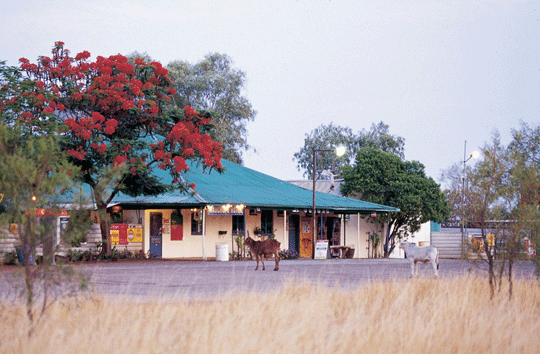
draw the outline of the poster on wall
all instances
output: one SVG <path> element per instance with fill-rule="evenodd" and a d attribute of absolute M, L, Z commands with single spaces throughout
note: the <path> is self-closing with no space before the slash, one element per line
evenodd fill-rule
<path fill-rule="evenodd" d="M 142 242 L 143 240 L 143 232 L 142 225 L 134 224 L 129 224 L 127 230 L 127 242 L 131 243 Z"/>
<path fill-rule="evenodd" d="M 127 238 L 127 234 L 128 224 L 112 224 L 110 227 L 110 233 L 111 245 L 127 245 L 128 243 Z"/>
<path fill-rule="evenodd" d="M 313 254 L 312 228 L 312 218 L 301 218 L 300 235 L 300 242 L 299 249 L 300 257 L 305 258 L 312 258 Z"/>

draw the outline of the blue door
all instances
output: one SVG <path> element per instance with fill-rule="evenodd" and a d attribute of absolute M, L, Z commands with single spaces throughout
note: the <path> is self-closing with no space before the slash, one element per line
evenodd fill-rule
<path fill-rule="evenodd" d="M 151 212 L 150 215 L 150 257 L 155 258 L 162 258 L 162 219 L 163 221 L 162 213 L 158 212 Z"/>

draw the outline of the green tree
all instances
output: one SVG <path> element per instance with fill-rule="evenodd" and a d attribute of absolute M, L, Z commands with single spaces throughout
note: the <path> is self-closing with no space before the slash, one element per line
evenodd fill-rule
<path fill-rule="evenodd" d="M 443 176 L 449 183 L 450 188 L 445 192 L 448 197 L 458 196 L 450 200 L 453 209 L 452 214 L 456 220 L 466 217 L 468 227 L 480 228 L 481 247 L 471 247 L 473 252 L 478 252 L 481 259 L 486 262 L 488 271 L 488 281 L 492 298 L 497 288 L 501 289 L 503 277 L 506 273 L 509 284 L 509 296 L 512 297 L 512 268 L 516 260 L 524 256 L 524 245 L 526 240 L 534 239 L 538 234 L 540 218 L 538 207 L 540 201 L 539 174 L 533 158 L 537 150 L 530 138 L 523 138 L 530 132 L 527 126 L 523 126 L 523 131 L 513 131 L 514 139 L 508 147 L 503 145 L 498 132 L 494 133 L 491 142 L 485 144 L 481 150 L 483 159 L 472 166 L 468 166 L 464 177 L 461 169 L 455 166 L 446 171 Z"/>
<path fill-rule="evenodd" d="M 128 63 L 132 65 L 135 65 L 135 60 L 137 59 L 141 59 L 148 63 L 155 62 L 155 61 L 147 52 L 141 53 L 137 52 L 139 51 L 134 51 L 126 56 L 128 60 Z"/>
<path fill-rule="evenodd" d="M 190 106 L 202 111 L 206 111 L 214 123 L 214 128 L 211 134 L 213 139 L 223 144 L 223 157 L 228 160 L 242 164 L 242 151 L 248 149 L 246 123 L 254 120 L 256 112 L 247 98 L 242 93 L 245 83 L 245 73 L 232 67 L 232 59 L 225 54 L 213 53 L 208 55 L 200 62 L 193 64 L 183 61 L 173 61 L 167 65 L 176 93 L 173 97 L 173 106 L 180 108 Z"/>
<path fill-rule="evenodd" d="M 71 293 L 84 284 L 65 277 L 65 268 L 52 267 L 53 259 L 52 230 L 42 223 L 38 222 L 38 211 L 44 208 L 53 213 L 58 210 L 55 201 L 62 193 L 63 189 L 71 184 L 71 177 L 76 169 L 69 163 L 53 137 L 48 135 L 35 135 L 25 136 L 17 126 L 8 126 L 1 122 L 0 127 L 0 189 L 3 195 L 4 212 L 0 216 L 0 224 L 17 224 L 20 244 L 25 261 L 24 266 L 24 287 L 21 293 L 25 295 L 27 315 L 30 321 L 29 335 L 30 335 L 50 304 L 59 296 L 65 292 Z M 30 265 L 30 259 L 36 259 L 35 249 L 40 243 L 43 247 L 43 262 L 36 267 Z M 36 306 L 39 300 L 41 306 Z"/>
<path fill-rule="evenodd" d="M 356 148 L 356 138 L 350 128 L 336 125 L 333 122 L 327 125 L 321 125 L 315 129 L 310 134 L 306 134 L 304 145 L 300 150 L 294 154 L 294 158 L 298 161 L 297 167 L 299 171 L 304 171 L 304 177 L 313 178 L 313 152 L 315 149 L 320 150 L 332 150 L 339 146 L 343 146 L 346 148 L 345 153 L 342 157 L 337 158 L 333 152 L 317 152 L 317 165 L 319 168 L 318 173 L 322 170 L 329 169 L 335 167 L 335 174 L 343 168 L 354 156 L 354 152 Z"/>
<path fill-rule="evenodd" d="M 30 128 L 25 123 L 26 115 L 19 119 L 12 117 L 15 110 L 24 107 L 27 113 L 40 108 L 35 106 L 41 101 L 31 94 L 36 92 L 44 97 L 50 95 L 46 92 L 42 92 L 37 83 L 24 80 L 18 68 L 5 66 L 4 62 L 0 62 L 0 184 L 2 212 L 0 214 L 0 225 L 11 224 L 18 224 L 18 235 L 24 259 L 24 288 L 21 294 L 25 295 L 27 313 L 30 323 L 29 336 L 49 306 L 60 296 L 73 295 L 86 284 L 82 277 L 71 271 L 69 267 L 53 267 L 54 248 L 53 247 L 54 223 L 44 222 L 52 219 L 42 217 L 44 210 L 53 215 L 59 211 L 59 204 L 66 193 L 70 193 L 73 182 L 73 177 L 80 171 L 68 161 L 68 156 L 62 151 L 57 138 L 61 132 L 58 124 L 37 124 Z M 30 267 L 30 259 L 36 259 L 35 248 L 40 244 L 43 249 L 43 261 L 36 266 Z M 68 225 L 74 234 L 87 231 L 79 223 L 70 221 Z M 66 241 L 70 241 L 70 235 L 65 235 Z"/>
<path fill-rule="evenodd" d="M 389 133 L 389 127 L 382 122 L 372 125 L 369 131 L 363 130 L 355 135 L 350 128 L 338 126 L 332 122 L 327 125 L 323 124 L 318 127 L 305 136 L 304 146 L 294 154 L 294 158 L 297 162 L 297 167 L 299 171 L 304 171 L 304 176 L 311 179 L 313 172 L 313 153 L 314 149 L 321 150 L 331 149 L 343 145 L 346 149 L 345 154 L 339 158 L 334 158 L 333 153 L 317 153 L 317 166 L 321 166 L 321 170 L 330 169 L 331 166 L 336 168 L 334 174 L 338 174 L 343 167 L 347 166 L 361 148 L 372 147 L 387 152 L 392 153 L 403 159 L 404 143 L 404 139 L 398 136 L 394 136 Z"/>
<path fill-rule="evenodd" d="M 540 163 L 540 126 L 532 127 L 522 121 L 520 129 L 512 129 L 513 139 L 509 145 L 509 149 L 511 165 L 510 187 L 510 200 L 512 204 L 512 220 L 516 221 L 511 224 L 515 230 L 514 234 L 521 235 L 523 239 L 522 242 L 530 241 L 535 249 L 536 256 L 532 258 L 536 265 L 536 270 L 537 276 L 540 276 Z"/>
<path fill-rule="evenodd" d="M 346 196 L 357 196 L 367 201 L 399 208 L 401 212 L 391 213 L 387 216 L 379 215 L 374 221 L 382 224 L 388 220 L 389 227 L 384 246 L 386 257 L 390 254 L 398 241 L 419 230 L 422 223 L 429 221 L 442 222 L 449 216 L 449 207 L 439 185 L 431 178 L 425 175 L 424 166 L 416 161 L 403 161 L 397 155 L 373 148 L 362 148 L 357 153 L 353 166 L 345 166 L 342 172 L 344 182 L 340 191 Z"/>
<path fill-rule="evenodd" d="M 470 208 L 467 212 L 466 217 L 475 226 L 480 227 L 483 250 L 488 266 L 488 278 L 492 297 L 497 286 L 497 282 L 495 264 L 495 248 L 502 236 L 503 224 L 498 223 L 496 224 L 489 222 L 493 220 L 508 220 L 508 210 L 504 198 L 505 193 L 507 193 L 508 163 L 507 165 L 508 157 L 506 148 L 501 144 L 499 134 L 494 133 L 492 144 L 485 144 L 481 151 L 484 159 L 473 166 L 467 176 L 465 197 Z"/>
<path fill-rule="evenodd" d="M 404 159 L 404 149 L 405 139 L 402 137 L 391 135 L 389 131 L 389 126 L 385 124 L 382 121 L 377 124 L 373 123 L 369 131 L 363 130 L 359 133 L 357 138 L 356 149 L 359 149 L 367 147 L 371 147 L 382 150 L 382 151 L 391 153 Z"/>

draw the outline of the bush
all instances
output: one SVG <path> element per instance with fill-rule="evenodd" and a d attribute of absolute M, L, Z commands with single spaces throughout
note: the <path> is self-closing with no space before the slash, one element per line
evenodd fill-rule
<path fill-rule="evenodd" d="M 17 255 L 15 251 L 11 251 L 13 252 L 5 252 L 3 255 L 2 260 L 2 264 L 5 265 L 16 265 L 17 263 Z"/>
<path fill-rule="evenodd" d="M 293 250 L 280 250 L 279 253 L 280 259 L 297 259 L 299 258 L 299 254 L 297 251 Z"/>
<path fill-rule="evenodd" d="M 67 254 L 67 261 L 70 262 L 75 262 L 90 261 L 94 258 L 93 257 L 91 249 L 85 251 L 77 250 L 74 251 L 70 249 Z"/>

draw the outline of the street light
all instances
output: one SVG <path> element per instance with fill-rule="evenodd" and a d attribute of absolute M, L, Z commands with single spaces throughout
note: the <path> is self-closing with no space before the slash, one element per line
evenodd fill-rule
<path fill-rule="evenodd" d="M 462 255 L 464 254 L 465 236 L 466 228 L 466 224 L 465 201 L 465 191 L 466 169 L 466 164 L 471 158 L 475 159 L 480 156 L 480 152 L 476 151 L 472 152 L 467 159 L 466 153 L 466 149 L 467 143 L 465 140 L 464 149 L 463 167 L 462 188 L 462 192 L 461 194 L 462 198 L 461 203 L 462 201 L 462 218 L 461 222 L 462 222 L 461 228 L 462 234 Z"/>
<path fill-rule="evenodd" d="M 330 152 L 335 151 L 336 156 L 340 157 L 344 155 L 346 150 L 345 146 L 338 146 L 335 150 L 327 149 L 313 149 L 313 172 L 312 176 L 313 182 L 313 200 L 312 207 L 313 205 L 312 214 L 312 230 L 313 250 L 315 249 L 316 237 L 316 161 L 316 157 L 318 152 Z M 322 224 L 321 226 L 321 232 L 322 230 Z M 332 167 L 335 169 L 335 166 Z"/>

